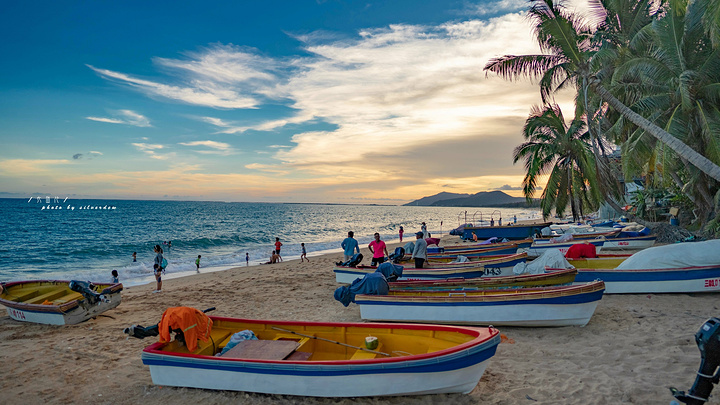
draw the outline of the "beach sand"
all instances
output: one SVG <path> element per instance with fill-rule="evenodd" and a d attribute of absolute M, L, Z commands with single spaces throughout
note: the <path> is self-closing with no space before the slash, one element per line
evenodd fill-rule
<path fill-rule="evenodd" d="M 717 294 L 611 295 L 603 298 L 589 324 L 584 327 L 538 328 L 498 328 L 512 341 L 501 344 L 476 388 L 469 395 L 442 395 L 406 397 L 337 399 L 309 398 L 154 386 L 148 369 L 140 360 L 141 350 L 157 338 L 127 339 L 121 330 L 132 324 L 152 325 L 158 322 L 164 310 L 171 306 L 217 307 L 212 315 L 277 320 L 339 321 L 360 321 L 359 308 L 353 304 L 346 308 L 332 298 L 337 287 L 331 267 L 343 257 L 339 253 L 312 257 L 310 263 L 290 260 L 278 264 L 244 267 L 164 281 L 162 293 L 152 294 L 155 283 L 124 289 L 122 305 L 92 320 L 74 326 L 51 326 L 13 321 L 0 307 L 0 349 L 2 364 L 0 383 L 0 403 L 53 404 L 218 404 L 231 403 L 254 404 L 422 404 L 439 403 L 470 404 L 668 404 L 672 399 L 668 386 L 687 391 L 693 383 L 701 358 L 693 336 L 703 322 L 713 316 L 720 316 L 720 301 Z M 720 388 L 716 390 L 709 404 L 720 404 Z M 368 258 L 367 247 L 361 251 Z"/>

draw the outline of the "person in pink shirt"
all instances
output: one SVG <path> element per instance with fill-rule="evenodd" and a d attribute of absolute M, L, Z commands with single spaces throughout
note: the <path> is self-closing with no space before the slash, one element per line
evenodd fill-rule
<path fill-rule="evenodd" d="M 372 266 L 383 263 L 385 261 L 385 257 L 389 256 L 388 253 L 385 242 L 380 240 L 380 236 L 379 233 L 375 233 L 374 236 L 375 240 L 371 242 L 368 246 L 369 250 L 373 253 L 373 257 L 371 263 Z"/>

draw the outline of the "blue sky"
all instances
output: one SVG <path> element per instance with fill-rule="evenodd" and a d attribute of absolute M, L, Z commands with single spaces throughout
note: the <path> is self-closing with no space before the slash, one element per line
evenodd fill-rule
<path fill-rule="evenodd" d="M 299 202 L 380 203 L 398 204 L 443 191 L 465 193 L 500 189 L 517 196 L 522 176 L 522 165 L 512 165 L 512 149 L 523 140 L 519 133 L 532 105 L 539 102 L 537 89 L 528 83 L 512 83 L 484 75 L 482 68 L 491 56 L 537 52 L 522 11 L 527 4 L 520 1 L 297 1 L 190 2 L 72 2 L 5 2 L 0 18 L 1 50 L 4 62 L 0 66 L 0 196 L 56 195 L 77 197 Z"/>

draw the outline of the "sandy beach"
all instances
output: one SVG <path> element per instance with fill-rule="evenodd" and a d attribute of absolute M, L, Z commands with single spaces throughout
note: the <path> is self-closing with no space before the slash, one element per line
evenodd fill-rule
<path fill-rule="evenodd" d="M 127 339 L 121 330 L 132 324 L 152 325 L 158 322 L 164 310 L 170 306 L 217 307 L 212 315 L 265 319 L 323 321 L 361 321 L 357 305 L 346 308 L 331 297 L 336 285 L 332 264 L 342 259 L 342 253 L 311 257 L 311 263 L 289 260 L 278 264 L 244 267 L 164 281 L 163 293 L 153 294 L 154 283 L 124 289 L 122 305 L 90 321 L 72 326 L 52 326 L 17 322 L 8 317 L 4 309 L 0 318 L 0 350 L 2 354 L 1 403 L 93 404 L 215 404 L 232 403 L 255 404 L 396 404 L 400 403 L 509 404 L 668 404 L 672 398 L 668 386 L 689 390 L 701 359 L 693 336 L 705 319 L 720 315 L 720 302 L 715 294 L 629 295 L 604 296 L 588 326 L 555 328 L 499 328 L 511 341 L 501 344 L 476 388 L 469 395 L 444 395 L 409 397 L 334 399 L 308 398 L 154 386 L 148 369 L 140 360 L 141 350 L 155 339 Z M 720 404 L 718 391 L 708 404 Z M 367 247 L 361 251 L 368 258 Z"/>

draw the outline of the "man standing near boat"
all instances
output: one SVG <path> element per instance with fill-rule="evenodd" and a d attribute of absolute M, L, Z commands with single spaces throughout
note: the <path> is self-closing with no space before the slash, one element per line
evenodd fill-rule
<path fill-rule="evenodd" d="M 423 236 L 423 232 L 416 232 L 416 240 L 413 251 L 412 256 L 415 262 L 415 268 L 423 268 L 424 263 L 427 259 L 427 243 Z"/>
<path fill-rule="evenodd" d="M 350 261 L 355 252 L 360 253 L 358 242 L 354 238 L 354 234 L 353 230 L 348 232 L 348 237 L 343 240 L 341 246 L 344 250 L 344 259 L 343 263 Z"/>
<path fill-rule="evenodd" d="M 374 236 L 375 240 L 371 242 L 368 246 L 369 250 L 373 253 L 373 257 L 371 263 L 371 267 L 382 263 L 385 261 L 385 257 L 389 255 L 386 246 L 385 242 L 380 240 L 380 236 L 379 233 L 375 233 Z"/>

